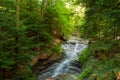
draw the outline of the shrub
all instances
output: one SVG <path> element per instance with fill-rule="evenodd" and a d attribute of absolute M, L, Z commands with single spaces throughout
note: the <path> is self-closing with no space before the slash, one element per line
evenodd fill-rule
<path fill-rule="evenodd" d="M 89 48 L 85 48 L 79 55 L 79 60 L 82 66 L 85 62 L 86 62 L 91 55 Z"/>

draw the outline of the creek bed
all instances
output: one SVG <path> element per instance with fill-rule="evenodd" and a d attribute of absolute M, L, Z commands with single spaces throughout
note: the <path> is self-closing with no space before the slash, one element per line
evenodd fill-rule
<path fill-rule="evenodd" d="M 59 60 L 52 65 L 48 68 L 44 70 L 41 72 L 40 73 L 38 77 L 38 80 L 46 80 L 48 78 L 53 78 L 50 80 L 54 79 L 53 80 L 57 79 L 59 75 L 74 74 L 79 74 L 81 72 L 80 65 L 78 61 L 76 61 L 76 59 L 78 55 L 83 49 L 87 47 L 87 44 L 85 43 L 81 43 L 81 40 L 73 39 L 69 39 L 69 40 L 65 42 L 67 43 L 62 44 L 61 47 L 63 50 L 64 54 L 65 54 L 61 60 Z"/>

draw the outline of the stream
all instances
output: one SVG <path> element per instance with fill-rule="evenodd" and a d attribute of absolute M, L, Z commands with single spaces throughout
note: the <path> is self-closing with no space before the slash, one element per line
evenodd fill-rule
<path fill-rule="evenodd" d="M 80 39 L 71 38 L 63 44 L 61 45 L 61 49 L 62 48 L 64 53 L 64 57 L 60 60 L 59 60 L 52 65 L 48 68 L 44 70 L 41 72 L 40 73 L 37 80 L 55 80 L 59 80 L 55 78 L 57 78 L 57 76 L 65 74 L 79 74 L 81 71 L 81 67 L 79 61 L 77 59 L 78 54 L 85 48 L 87 47 L 87 42 L 85 41 L 83 41 Z M 47 79 L 48 78 L 50 79 Z"/>

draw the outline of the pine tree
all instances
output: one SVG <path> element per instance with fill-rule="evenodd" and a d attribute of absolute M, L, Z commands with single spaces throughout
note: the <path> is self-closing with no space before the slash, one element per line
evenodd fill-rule
<path fill-rule="evenodd" d="M 58 37 L 59 38 L 64 35 L 64 36 L 68 36 L 68 34 L 73 30 L 71 29 L 74 27 L 70 26 L 69 14 L 70 12 L 65 6 L 65 5 L 62 0 L 41 0 L 43 1 L 35 0 L 0 0 L 0 53 L 0 70 L 2 74 L 1 77 L 2 79 L 23 80 L 34 80 L 34 76 L 32 72 L 31 65 L 31 61 L 33 58 L 35 56 L 44 52 L 47 54 L 51 54 L 60 53 L 60 49 L 59 44 L 57 45 L 53 45 L 54 43 L 54 38 Z"/>

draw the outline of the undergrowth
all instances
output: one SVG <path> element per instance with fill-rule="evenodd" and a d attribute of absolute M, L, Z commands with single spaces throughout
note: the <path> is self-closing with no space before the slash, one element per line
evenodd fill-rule
<path fill-rule="evenodd" d="M 79 76 L 78 75 L 79 80 L 117 80 L 117 75 L 120 71 L 120 52 L 119 50 L 120 46 L 119 42 L 116 42 L 112 43 L 112 42 L 104 44 L 106 43 L 104 42 L 97 42 L 95 43 L 89 44 L 87 48 L 83 50 L 79 56 L 79 59 L 81 63 L 82 67 L 82 71 Z"/>

